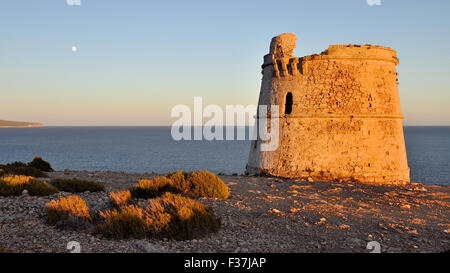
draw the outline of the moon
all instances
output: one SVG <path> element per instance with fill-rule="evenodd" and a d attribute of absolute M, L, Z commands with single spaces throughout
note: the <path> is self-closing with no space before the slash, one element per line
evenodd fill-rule
<path fill-rule="evenodd" d="M 72 46 L 72 51 L 75 52 L 77 51 L 77 47 L 76 46 Z"/>

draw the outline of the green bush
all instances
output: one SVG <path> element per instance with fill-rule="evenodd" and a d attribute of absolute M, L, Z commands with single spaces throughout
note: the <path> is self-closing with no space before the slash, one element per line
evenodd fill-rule
<path fill-rule="evenodd" d="M 46 172 L 52 172 L 53 170 L 51 167 L 50 163 L 47 162 L 42 159 L 41 157 L 37 156 L 32 160 L 32 161 L 28 163 L 28 167 L 33 167 L 41 171 Z"/>
<path fill-rule="evenodd" d="M 26 164 L 22 162 L 17 161 L 15 162 L 9 163 L 5 165 L 1 165 L 2 167 L 5 171 L 5 172 L 12 171 L 19 168 L 20 167 L 27 167 L 27 164 Z"/>
<path fill-rule="evenodd" d="M 28 167 L 20 167 L 12 173 L 14 173 L 14 174 L 30 176 L 37 177 L 48 177 L 47 175 L 38 169 L 33 167 Z"/>
<path fill-rule="evenodd" d="M 228 188 L 221 179 L 214 174 L 207 171 L 201 171 L 197 172 L 193 172 L 190 176 L 189 179 L 191 187 L 190 192 L 195 196 L 202 197 L 217 198 L 224 199 L 228 198 L 230 194 Z"/>
<path fill-rule="evenodd" d="M 157 197 L 168 191 L 172 191 L 173 189 L 171 180 L 165 177 L 156 177 L 152 179 L 144 179 L 140 180 L 137 184 L 132 187 L 130 191 L 133 198 L 144 198 L 144 199 Z"/>
<path fill-rule="evenodd" d="M 0 177 L 0 196 L 20 196 L 24 190 L 27 190 L 29 195 L 36 196 L 44 196 L 53 194 L 58 192 L 58 189 L 46 182 L 37 180 L 30 176 L 14 175 L 8 176 Z"/>
<path fill-rule="evenodd" d="M 224 199 L 228 198 L 230 194 L 228 188 L 222 180 L 214 174 L 210 172 L 206 171 L 192 172 L 188 173 L 188 172 L 179 171 L 177 172 L 168 174 L 165 176 L 172 180 L 172 184 L 175 189 L 179 192 L 186 193 L 195 196 L 199 197 L 216 198 Z"/>
<path fill-rule="evenodd" d="M 28 194 L 32 196 L 45 196 L 54 194 L 60 191 L 55 187 L 45 181 L 32 180 L 25 188 L 28 190 Z"/>
<path fill-rule="evenodd" d="M 216 232 L 220 229 L 221 223 L 220 218 L 216 217 L 212 209 L 197 201 L 178 195 L 167 193 L 160 199 L 160 201 L 165 210 L 163 210 L 172 216 L 167 229 L 168 236 L 176 240 L 187 240 L 199 235 L 211 232 Z"/>
<path fill-rule="evenodd" d="M 211 208 L 207 207 L 203 204 L 194 200 L 178 195 L 170 193 L 165 193 L 164 195 L 155 199 L 148 200 L 148 204 L 146 208 L 141 208 L 135 205 L 129 205 L 118 209 L 108 210 L 100 212 L 100 216 L 106 221 L 96 229 L 106 237 L 118 238 L 141 237 L 154 235 L 159 236 L 165 236 L 177 240 L 186 240 L 210 232 L 217 232 L 221 226 L 221 222 L 220 218 L 216 217 Z"/>
<path fill-rule="evenodd" d="M 134 205 L 128 205 L 123 207 L 119 210 L 107 210 L 103 212 L 100 212 L 100 216 L 105 219 L 106 223 L 97 228 L 97 232 L 102 233 L 105 237 L 121 238 L 135 237 L 136 238 L 144 237 L 147 231 L 147 224 L 144 215 L 143 209 L 138 207 Z"/>
<path fill-rule="evenodd" d="M 4 171 L 2 173 L 6 174 L 10 174 L 23 175 L 37 177 L 48 177 L 45 173 L 38 169 L 34 167 L 31 167 L 26 164 L 22 162 L 12 162 L 14 163 L 9 163 L 5 165 L 0 165 L 0 169 Z"/>
<path fill-rule="evenodd" d="M 181 170 L 176 172 L 166 174 L 166 177 L 170 179 L 172 181 L 173 187 L 177 189 L 177 191 L 183 193 L 187 193 L 190 191 L 191 187 L 190 179 L 191 173 L 185 172 Z"/>
<path fill-rule="evenodd" d="M 87 191 L 93 192 L 104 191 L 104 185 L 97 183 L 97 182 L 81 180 L 77 179 L 55 179 L 50 183 L 55 187 L 57 188 L 61 191 L 75 193 L 79 193 Z"/>
<path fill-rule="evenodd" d="M 40 157 L 36 156 L 32 161 L 27 164 L 18 161 L 10 163 L 4 165 L 0 165 L 0 173 L 9 174 L 23 175 L 37 177 L 49 177 L 43 172 L 49 172 L 53 171 L 49 163 L 45 161 Z"/>
<path fill-rule="evenodd" d="M 160 196 L 166 192 L 178 193 L 182 193 L 198 197 L 218 198 L 225 199 L 229 197 L 229 190 L 222 180 L 212 173 L 207 171 L 191 172 L 177 171 L 179 172 L 169 173 L 164 176 L 166 177 L 157 177 L 149 180 L 147 179 L 140 180 L 139 183 L 132 187 L 131 191 L 133 198 L 154 198 Z"/>
<path fill-rule="evenodd" d="M 0 182 L 0 196 L 8 197 L 9 196 L 19 196 L 21 195 L 23 190 L 19 189 L 19 187 L 12 186 L 2 182 L 1 180 Z"/>

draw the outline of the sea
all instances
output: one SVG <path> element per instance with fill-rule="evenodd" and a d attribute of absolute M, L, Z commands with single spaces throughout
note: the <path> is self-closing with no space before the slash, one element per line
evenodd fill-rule
<path fill-rule="evenodd" d="M 37 155 L 50 162 L 55 171 L 67 169 L 76 170 L 104 171 L 108 170 L 135 173 L 163 173 L 179 170 L 193 171 L 198 170 L 208 170 L 215 173 L 232 174 L 240 174 L 244 173 L 249 154 L 250 140 L 234 141 L 224 141 L 220 140 L 210 141 L 174 141 L 171 136 L 171 127 L 36 127 L 34 128 L 0 128 L 0 164 L 17 161 L 29 162 Z M 411 181 L 428 184 L 450 185 L 450 127 L 404 127 L 408 161 L 411 171 Z"/>

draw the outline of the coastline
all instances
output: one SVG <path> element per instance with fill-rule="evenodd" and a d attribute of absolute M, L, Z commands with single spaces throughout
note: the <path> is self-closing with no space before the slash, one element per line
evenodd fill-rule
<path fill-rule="evenodd" d="M 217 233 L 187 241 L 172 241 L 165 239 L 145 239 L 109 240 L 84 232 L 58 229 L 45 224 L 45 203 L 70 193 L 58 193 L 52 196 L 38 197 L 23 195 L 19 197 L 0 197 L 0 244 L 12 252 L 67 252 L 66 246 L 69 241 L 79 241 L 83 252 L 126 252 L 181 253 L 238 252 L 312 253 L 323 252 L 360 253 L 370 252 L 366 248 L 368 242 L 375 241 L 381 243 L 381 252 L 394 253 L 442 252 L 450 250 L 450 186 L 437 186 L 414 184 L 403 186 L 374 186 L 362 184 L 342 182 L 306 182 L 268 177 L 218 175 L 230 188 L 231 195 L 229 199 L 219 200 L 200 198 L 199 201 L 212 207 L 216 214 L 222 218 L 222 229 Z M 141 174 L 106 171 L 76 171 L 67 170 L 49 173 L 50 178 L 75 178 L 96 181 L 105 185 L 107 191 L 103 192 L 76 194 L 85 199 L 92 210 L 102 209 L 108 205 L 110 191 L 127 189 L 140 179 L 154 177 L 158 174 Z"/>
<path fill-rule="evenodd" d="M 45 124 L 33 122 L 22 122 L 12 121 L 0 120 L 0 128 L 24 128 L 39 127 L 43 127 L 44 125 Z"/>
<path fill-rule="evenodd" d="M 42 124 L 40 125 L 35 125 L 19 126 L 0 126 L 0 128 L 29 128 L 40 127 L 44 127 L 44 125 Z"/>

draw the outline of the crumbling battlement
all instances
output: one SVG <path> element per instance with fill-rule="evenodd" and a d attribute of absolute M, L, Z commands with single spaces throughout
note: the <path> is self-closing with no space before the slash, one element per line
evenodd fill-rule
<path fill-rule="evenodd" d="M 286 57 L 276 58 L 274 54 L 269 54 L 265 56 L 265 61 L 262 66 L 263 70 L 266 66 L 277 64 L 274 68 L 274 72 L 276 77 L 285 76 L 296 76 L 300 74 L 304 74 L 303 71 L 307 71 L 308 62 L 321 61 L 327 62 L 331 60 L 343 60 L 366 61 L 370 60 L 379 61 L 391 62 L 397 65 L 400 62 L 396 56 L 396 51 L 386 47 L 366 45 L 331 45 L 327 50 L 318 55 L 316 54 L 303 57 Z"/>
<path fill-rule="evenodd" d="M 252 143 L 247 171 L 254 174 L 264 173 L 276 176 L 295 178 L 313 178 L 319 180 L 330 180 L 339 179 L 375 183 L 400 183 L 409 182 L 409 174 L 404 141 L 396 66 L 399 62 L 395 50 L 379 46 L 363 45 L 333 45 L 319 55 L 313 55 L 299 58 L 292 55 L 297 37 L 293 34 L 282 34 L 272 39 L 269 54 L 265 56 L 262 68 L 263 77 L 258 105 L 278 105 L 280 110 L 280 137 L 278 149 L 272 152 L 260 152 L 260 140 Z"/>

